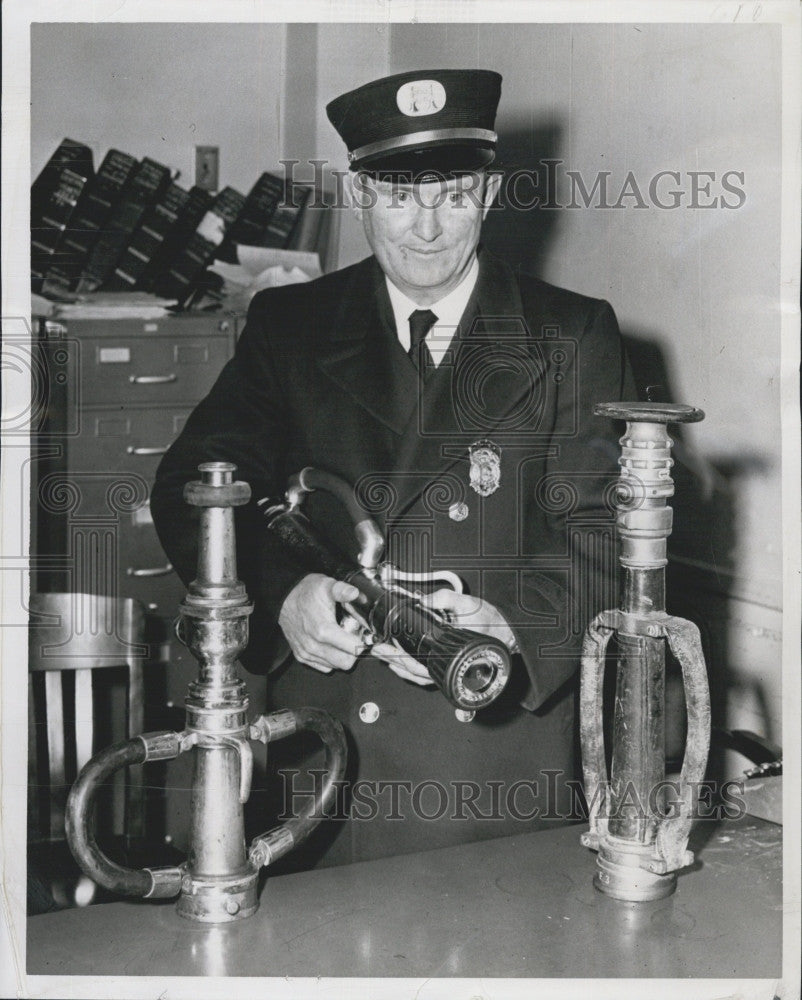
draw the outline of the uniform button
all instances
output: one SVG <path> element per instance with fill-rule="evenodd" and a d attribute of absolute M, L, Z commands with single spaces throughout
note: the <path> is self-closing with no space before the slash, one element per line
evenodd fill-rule
<path fill-rule="evenodd" d="M 466 519 L 469 515 L 469 510 L 468 505 L 464 502 L 457 502 L 450 505 L 448 512 L 449 518 L 456 522 L 460 522 Z"/>
<path fill-rule="evenodd" d="M 373 702 L 366 702 L 359 707 L 359 716 L 362 721 L 368 724 L 374 723 L 380 717 L 380 710 L 378 705 Z"/>

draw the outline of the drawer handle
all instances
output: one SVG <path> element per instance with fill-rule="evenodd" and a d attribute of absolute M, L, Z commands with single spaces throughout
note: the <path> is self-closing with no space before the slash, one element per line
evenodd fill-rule
<path fill-rule="evenodd" d="M 126 450 L 128 454 L 133 455 L 147 456 L 156 455 L 162 455 L 166 453 L 168 449 L 168 446 L 164 446 L 144 447 L 128 446 Z"/>
<path fill-rule="evenodd" d="M 157 577 L 169 575 L 173 570 L 172 564 L 168 563 L 165 566 L 137 569 L 129 566 L 126 571 L 128 576 L 140 578 L 145 577 Z"/>
<path fill-rule="evenodd" d="M 129 382 L 135 384 L 162 384 L 177 382 L 177 376 L 174 372 L 166 375 L 129 375 Z"/>

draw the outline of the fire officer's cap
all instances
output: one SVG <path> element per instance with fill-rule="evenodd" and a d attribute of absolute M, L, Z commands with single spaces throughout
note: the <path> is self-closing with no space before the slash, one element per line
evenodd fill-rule
<path fill-rule="evenodd" d="M 446 176 L 478 170 L 490 164 L 494 160 L 497 136 L 494 130 L 496 112 L 501 92 L 501 75 L 489 70 L 424 70 L 397 74 L 366 84 L 331 101 L 326 108 L 329 119 L 347 146 L 350 170 L 368 172 L 376 176 L 399 176 L 421 181 L 428 174 Z"/>

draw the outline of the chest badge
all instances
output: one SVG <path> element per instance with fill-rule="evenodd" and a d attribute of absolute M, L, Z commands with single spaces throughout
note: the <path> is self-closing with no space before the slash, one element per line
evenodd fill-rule
<path fill-rule="evenodd" d="M 470 468 L 470 486 L 482 497 L 490 496 L 499 488 L 501 477 L 500 448 L 492 442 L 486 439 L 482 439 L 469 446 Z"/>

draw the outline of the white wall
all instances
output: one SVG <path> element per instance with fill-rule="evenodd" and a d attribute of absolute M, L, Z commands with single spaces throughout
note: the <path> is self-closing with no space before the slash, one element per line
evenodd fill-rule
<path fill-rule="evenodd" d="M 194 146 L 211 145 L 220 147 L 220 186 L 231 185 L 246 194 L 263 170 L 278 168 L 276 153 L 281 139 L 280 115 L 282 106 L 285 26 L 281 25 L 105 24 L 32 24 L 31 149 L 32 174 L 37 175 L 60 140 L 67 136 L 92 147 L 97 167 L 108 148 L 118 148 L 139 158 L 148 156 L 180 172 L 183 186 L 194 183 Z"/>
<path fill-rule="evenodd" d="M 316 115 L 319 158 L 327 160 L 335 170 L 348 170 L 344 146 L 325 114 L 325 106 L 330 100 L 354 87 L 391 73 L 389 49 L 391 30 L 387 24 L 327 24 L 318 26 L 318 97 Z M 338 262 L 341 267 L 366 257 L 369 252 L 361 227 L 350 210 L 339 211 L 340 236 Z"/>

